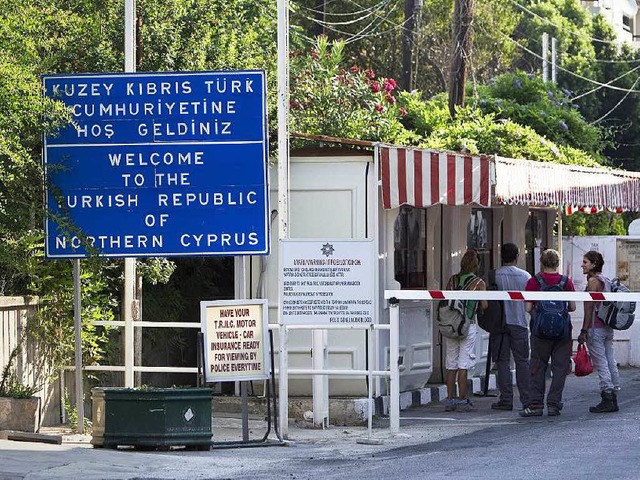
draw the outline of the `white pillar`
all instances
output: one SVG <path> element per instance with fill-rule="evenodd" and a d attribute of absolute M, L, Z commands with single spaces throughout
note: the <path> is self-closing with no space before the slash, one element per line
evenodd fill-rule
<path fill-rule="evenodd" d="M 399 303 L 390 301 L 390 409 L 389 413 L 390 419 L 390 429 L 392 433 L 398 433 L 400 426 L 400 398 L 399 400 L 400 391 L 399 384 L 400 380 L 399 367 L 398 363 L 399 359 Z"/>
<path fill-rule="evenodd" d="M 123 304 L 122 313 L 125 324 L 124 331 L 125 369 L 125 387 L 131 388 L 134 387 L 134 333 L 132 309 L 135 297 L 136 277 L 136 258 L 125 258 L 124 276 L 125 275 Z M 124 50 L 125 58 L 125 72 L 135 72 L 136 66 L 136 48 L 135 39 L 136 35 L 135 16 L 136 5 L 135 0 L 125 0 L 125 33 L 124 38 L 125 46 Z"/>
<path fill-rule="evenodd" d="M 289 98 L 289 71 L 288 0 L 277 0 L 277 6 L 278 16 L 277 20 L 278 58 L 278 87 L 277 91 L 278 101 L 278 205 L 279 227 L 279 241 L 288 238 L 288 222 L 289 218 L 288 205 L 289 175 L 289 141 L 288 120 Z M 284 439 L 288 437 L 288 373 L 287 330 L 282 324 L 281 310 L 280 305 L 278 311 L 280 329 L 278 386 L 279 384 L 279 409 L 280 431 Z M 281 256 L 279 256 L 278 277 L 282 273 Z"/>
<path fill-rule="evenodd" d="M 328 424 L 329 396 L 328 389 L 329 376 L 324 375 L 314 375 L 312 378 L 313 420 L 314 425 L 326 428 Z M 325 370 L 327 367 L 327 336 L 328 332 L 325 330 L 312 330 L 312 368 L 315 370 Z"/>

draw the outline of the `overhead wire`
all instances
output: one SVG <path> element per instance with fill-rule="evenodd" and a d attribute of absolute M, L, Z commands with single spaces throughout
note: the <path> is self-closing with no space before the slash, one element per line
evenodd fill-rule
<path fill-rule="evenodd" d="M 343 41 L 347 44 L 366 38 L 382 35 L 400 29 L 405 29 L 404 24 L 397 24 L 389 20 L 389 16 L 394 12 L 396 8 L 395 4 L 384 16 L 380 15 L 380 11 L 386 6 L 392 3 L 391 0 L 384 0 L 377 4 L 374 12 L 375 18 L 358 32 L 352 33 L 335 27 L 344 24 L 339 22 L 325 22 L 303 14 L 303 17 L 312 22 L 318 24 L 331 31 L 346 37 Z M 376 28 L 386 23 L 391 23 L 393 27 L 383 31 L 378 30 Z M 368 13 L 350 24 L 352 24 L 370 17 Z M 351 0 L 352 4 L 363 10 L 362 6 Z"/>
<path fill-rule="evenodd" d="M 559 26 L 555 24 L 548 19 L 539 15 L 526 7 L 522 5 L 515 0 L 508 0 L 517 7 L 535 17 L 560 30 L 565 30 L 564 27 Z M 591 41 L 600 43 L 617 45 L 619 42 L 613 41 L 600 39 L 592 37 L 588 37 Z M 569 30 L 570 33 L 577 35 L 581 33 L 575 31 Z"/>
<path fill-rule="evenodd" d="M 318 14 L 322 14 L 326 16 L 337 17 L 344 17 L 357 15 L 369 12 L 378 9 L 378 5 L 385 3 L 389 3 L 389 0 L 382 0 L 377 4 L 370 7 L 363 8 L 359 11 L 353 12 L 327 12 L 326 9 L 322 10 L 303 6 L 298 6 L 299 9 L 308 11 L 312 13 Z M 325 7 L 326 5 L 331 2 L 326 2 Z"/>
<path fill-rule="evenodd" d="M 360 22 L 364 20 L 372 15 L 376 15 L 377 11 L 380 10 L 390 3 L 391 0 L 383 0 L 377 4 L 368 11 L 362 10 L 359 12 L 352 12 L 339 15 L 346 16 L 351 16 L 363 14 L 359 18 L 355 18 L 351 20 L 338 22 L 329 22 L 324 20 L 314 19 L 315 22 L 323 26 L 334 26 L 349 25 Z M 304 11 L 305 10 L 311 11 L 315 13 L 322 13 L 327 15 L 327 13 L 320 10 L 316 10 L 303 7 Z"/>
<path fill-rule="evenodd" d="M 578 95 L 572 97 L 572 101 L 574 101 L 595 92 L 605 87 L 604 85 L 609 85 L 615 82 L 640 69 L 640 64 L 632 69 L 613 79 L 603 85 L 601 85 L 594 88 L 593 89 Z"/>
<path fill-rule="evenodd" d="M 599 123 L 606 118 L 617 109 L 628 96 L 631 92 L 631 90 L 626 93 L 625 94 L 611 109 L 599 118 L 590 123 L 591 125 L 595 125 Z M 640 80 L 640 75 L 635 81 L 633 85 L 632 84 L 632 89 L 637 85 Z"/>
<path fill-rule="evenodd" d="M 559 65 L 556 65 L 556 69 L 557 68 L 572 76 L 601 87 L 623 92 L 636 93 L 640 93 L 640 90 L 623 88 L 624 87 L 619 87 L 605 83 L 599 82 L 569 70 Z M 502 36 L 506 38 L 517 46 L 533 56 L 537 58 L 542 60 L 544 58 L 542 56 L 531 50 L 514 39 L 505 34 L 501 32 L 497 32 Z"/>

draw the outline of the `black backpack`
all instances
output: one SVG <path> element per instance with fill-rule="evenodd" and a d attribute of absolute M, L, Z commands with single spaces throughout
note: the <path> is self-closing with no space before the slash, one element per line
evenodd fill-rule
<path fill-rule="evenodd" d="M 551 340 L 559 340 L 569 338 L 571 331 L 571 322 L 568 310 L 568 302 L 559 300 L 543 300 L 538 301 L 532 315 L 532 334 L 536 337 Z M 548 285 L 544 280 L 542 276 L 538 273 L 535 278 L 539 285 L 541 291 L 563 291 L 568 278 L 564 274 L 556 285 Z"/>
<path fill-rule="evenodd" d="M 504 301 L 500 300 L 488 300 L 488 307 L 484 310 L 478 312 L 477 319 L 479 327 L 491 334 L 500 334 L 506 332 L 506 318 Z M 488 272 L 489 282 L 486 290 L 495 291 L 499 290 L 496 280 L 496 273 L 494 269 Z"/>

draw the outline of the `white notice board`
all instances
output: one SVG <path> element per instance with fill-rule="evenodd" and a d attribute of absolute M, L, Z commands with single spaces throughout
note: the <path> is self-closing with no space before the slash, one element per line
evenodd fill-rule
<path fill-rule="evenodd" d="M 268 379 L 270 374 L 270 362 L 268 338 L 268 326 L 267 299 L 258 300 L 201 301 L 201 318 L 204 347 L 204 369 L 206 382 L 261 380 Z"/>
<path fill-rule="evenodd" d="M 290 239 L 280 241 L 280 249 L 281 269 L 279 277 L 279 302 L 281 313 L 280 319 L 283 324 L 369 324 L 374 322 L 374 242 L 370 240 L 324 240 Z"/>

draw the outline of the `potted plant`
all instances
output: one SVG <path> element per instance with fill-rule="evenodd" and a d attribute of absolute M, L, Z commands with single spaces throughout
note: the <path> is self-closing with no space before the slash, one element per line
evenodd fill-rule
<path fill-rule="evenodd" d="M 40 389 L 35 386 L 24 385 L 11 370 L 11 367 L 20 350 L 19 345 L 11 353 L 8 361 L 3 370 L 0 380 L 0 430 L 10 430 L 34 433 L 39 430 L 39 407 L 40 399 L 33 395 Z"/>
<path fill-rule="evenodd" d="M 93 431 L 91 443 L 96 447 L 105 447 L 132 446 L 142 448 L 167 448 L 173 446 L 184 446 L 189 448 L 210 449 L 212 436 L 211 419 L 212 390 L 208 388 L 124 388 L 92 388 Z"/>

